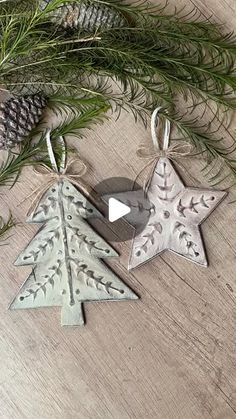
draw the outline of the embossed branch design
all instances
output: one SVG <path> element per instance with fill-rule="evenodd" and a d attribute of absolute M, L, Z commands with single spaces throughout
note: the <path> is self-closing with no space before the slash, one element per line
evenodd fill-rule
<path fill-rule="evenodd" d="M 135 248 L 137 249 L 135 254 L 138 258 L 141 255 L 142 251 L 146 253 L 148 249 L 148 245 L 154 245 L 155 243 L 155 237 L 154 237 L 156 233 L 162 234 L 163 228 L 161 223 L 159 222 L 153 222 L 155 223 L 150 223 L 149 222 L 148 227 L 153 227 L 151 231 L 142 236 L 144 238 L 146 238 L 145 242 L 139 247 Z"/>
<path fill-rule="evenodd" d="M 26 292 L 28 292 L 28 294 L 20 296 L 20 301 L 22 301 L 27 298 L 31 297 L 35 300 L 39 292 L 40 292 L 41 290 L 46 298 L 47 290 L 47 286 L 50 285 L 54 289 L 55 277 L 61 279 L 62 275 L 61 267 L 63 263 L 63 261 L 58 259 L 57 261 L 57 265 L 53 265 L 53 266 L 49 268 L 49 271 L 53 271 L 54 272 L 50 275 L 46 274 L 43 278 L 46 280 L 44 282 L 40 282 L 36 280 L 34 269 L 33 270 L 32 275 L 34 276 L 36 289 L 30 288 L 26 289 Z"/>
<path fill-rule="evenodd" d="M 75 206 L 76 210 L 76 211 L 80 216 L 81 214 L 81 208 L 84 212 L 88 212 L 90 214 L 94 213 L 93 212 L 93 209 L 86 206 L 83 201 L 76 198 L 72 195 L 65 195 L 62 191 L 62 194 L 64 198 L 67 202 L 68 204 L 68 209 L 71 205 Z"/>
<path fill-rule="evenodd" d="M 164 161 L 162 165 L 163 167 L 163 173 L 156 172 L 156 173 L 163 181 L 163 185 L 157 184 L 158 189 L 165 194 L 163 195 L 165 196 L 158 195 L 158 198 L 163 201 L 170 201 L 174 199 L 174 197 L 170 198 L 169 196 L 170 192 L 172 192 L 174 185 L 174 183 L 169 183 L 169 179 L 171 178 L 173 171 L 174 170 L 170 170 L 168 173 L 167 171 L 165 162 Z"/>
<path fill-rule="evenodd" d="M 75 206 L 77 211 L 81 209 L 87 210 L 86 206 L 84 206 L 83 202 L 70 195 L 66 195 L 61 189 L 61 200 L 57 202 L 56 198 L 50 196 L 46 198 L 50 202 L 48 205 L 43 203 L 39 206 L 40 210 L 35 215 L 39 215 L 42 211 L 46 215 L 48 215 L 50 209 L 59 209 L 60 217 L 56 216 L 51 218 L 57 218 L 62 224 L 54 230 L 50 230 L 45 233 L 46 237 L 44 237 L 41 243 L 34 250 L 30 250 L 28 254 L 23 257 L 23 260 L 32 259 L 36 263 L 40 255 L 45 256 L 47 252 L 53 250 L 56 239 L 58 241 L 64 237 L 64 249 L 67 249 L 69 245 L 69 239 L 68 232 L 69 230 L 72 234 L 70 241 L 74 239 L 79 241 L 80 245 L 85 244 L 90 254 L 92 249 L 96 249 L 102 251 L 106 254 L 110 254 L 110 250 L 98 246 L 96 240 L 91 239 L 85 234 L 80 231 L 79 227 L 73 227 L 68 220 L 73 218 L 70 214 L 65 217 L 65 213 L 64 206 L 66 202 L 69 210 L 71 205 Z M 76 271 L 76 276 L 77 280 L 80 272 L 83 272 L 86 278 L 86 286 L 95 286 L 97 290 L 104 290 L 108 294 L 115 291 L 123 295 L 124 290 L 113 287 L 110 281 L 104 282 L 103 277 L 98 275 L 86 265 L 82 263 L 77 259 L 65 256 L 63 260 L 57 260 L 57 264 L 48 269 L 53 271 L 53 273 L 49 275 L 47 274 L 42 277 L 44 280 L 43 282 L 35 281 L 36 288 L 32 287 L 26 289 L 27 294 L 20 297 L 20 302 L 31 296 L 35 300 L 41 290 L 46 298 L 47 286 L 50 285 L 54 288 L 54 279 L 57 277 L 61 278 L 61 268 L 62 264 L 66 264 L 66 269 L 69 270 L 69 265 L 73 262 L 77 264 Z M 70 286 L 71 291 L 73 294 L 73 282 L 71 279 Z M 89 209 L 88 209 L 90 213 L 94 211 Z M 40 230 L 42 232 L 46 225 Z M 32 274 L 35 276 L 34 269 Z M 71 302 L 73 299 L 72 295 Z"/>
<path fill-rule="evenodd" d="M 215 200 L 215 198 L 213 195 L 209 198 L 205 198 L 202 194 L 199 200 L 194 202 L 194 197 L 191 197 L 190 201 L 188 204 L 184 205 L 183 206 L 182 199 L 180 199 L 177 205 L 177 210 L 181 217 L 186 217 L 185 212 L 186 211 L 188 210 L 194 213 L 198 214 L 198 207 L 205 208 L 209 208 L 208 202 L 211 202 Z"/>
<path fill-rule="evenodd" d="M 156 164 L 154 171 L 147 188 L 147 198 L 150 196 L 155 206 L 155 214 L 143 228 L 142 232 L 138 231 L 133 240 L 131 254 L 129 260 L 129 269 L 135 268 L 166 251 L 171 251 L 181 256 L 202 266 L 208 266 L 206 255 L 201 235 L 200 225 L 211 213 L 224 198 L 227 194 L 222 191 L 186 187 L 169 159 L 161 156 Z M 150 221 L 157 223 L 156 231 L 150 227 Z"/>
<path fill-rule="evenodd" d="M 185 242 L 187 253 L 187 255 L 191 255 L 190 251 L 191 252 L 192 250 L 192 255 L 194 255 L 196 257 L 200 256 L 199 255 L 199 251 L 198 253 L 195 249 L 197 246 L 197 244 L 193 242 L 190 238 L 192 235 L 186 231 L 186 227 L 183 223 L 176 221 L 176 222 L 173 229 L 173 233 L 179 232 L 178 233 L 178 239 Z"/>
<path fill-rule="evenodd" d="M 43 213 L 46 217 L 49 213 L 50 209 L 55 210 L 57 208 L 58 204 L 57 199 L 53 196 L 48 196 L 47 200 L 49 201 L 49 204 L 43 203 L 45 204 L 40 204 L 37 212 L 35 212 L 34 216 L 38 216 L 39 215 L 43 212 Z M 54 192 L 56 191 L 54 188 Z"/>
<path fill-rule="evenodd" d="M 152 206 L 150 208 L 146 208 L 142 202 L 141 201 L 137 201 L 137 205 L 134 205 L 129 199 L 125 200 L 125 204 L 131 208 L 136 208 L 140 214 L 141 213 L 148 212 L 150 217 L 155 211 L 155 207 L 152 203 Z"/>
<path fill-rule="evenodd" d="M 97 242 L 94 240 L 89 239 L 84 233 L 81 233 L 78 227 L 72 227 L 68 222 L 67 224 L 67 228 L 73 233 L 71 239 L 72 242 L 73 238 L 78 241 L 79 241 L 79 246 L 83 244 L 85 244 L 87 248 L 87 249 L 91 254 L 91 250 L 94 249 L 102 251 L 109 255 L 110 251 L 109 249 L 105 249 L 98 246 L 97 247 Z"/>
<path fill-rule="evenodd" d="M 80 273 L 83 273 L 85 278 L 85 282 L 87 286 L 94 287 L 98 290 L 102 290 L 106 292 L 106 293 L 110 295 L 113 291 L 123 294 L 124 290 L 112 286 L 112 282 L 108 281 L 104 282 L 103 280 L 103 276 L 98 276 L 93 270 L 89 269 L 88 265 L 82 261 L 78 259 L 72 259 L 71 262 L 75 264 L 75 268 L 76 274 L 77 279 L 80 280 L 80 276 L 79 278 Z"/>
<path fill-rule="evenodd" d="M 46 233 L 52 233 L 51 237 L 46 238 L 44 239 L 44 243 L 42 243 L 34 250 L 29 251 L 28 255 L 23 256 L 23 260 L 25 260 L 33 258 L 33 261 L 36 262 L 40 254 L 44 256 L 46 254 L 47 250 L 52 250 L 54 246 L 54 241 L 57 240 L 57 242 L 60 238 L 60 227 L 58 227 L 54 230 L 51 230 Z"/>
<path fill-rule="evenodd" d="M 62 307 L 62 324 L 71 326 L 84 324 L 83 314 L 81 304 L 86 301 L 137 299 L 136 295 L 102 262 L 98 256 L 112 256 L 116 253 L 92 228 L 85 220 L 88 214 L 78 215 L 78 206 L 86 210 L 85 199 L 82 194 L 78 191 L 67 181 L 59 180 L 53 189 L 57 192 L 57 203 L 50 199 L 49 193 L 42 197 L 38 213 L 46 215 L 45 221 L 43 216 L 34 218 L 36 213 L 30 218 L 30 222 L 40 223 L 44 221 L 44 225 L 35 236 L 25 250 L 21 253 L 16 262 L 17 265 L 25 265 L 30 263 L 34 265 L 32 273 L 26 280 L 23 286 L 9 308 L 17 309 L 51 306 L 57 305 Z M 95 207 L 89 208 L 89 213 L 97 211 Z M 93 254 L 92 249 L 99 251 L 100 255 Z"/>

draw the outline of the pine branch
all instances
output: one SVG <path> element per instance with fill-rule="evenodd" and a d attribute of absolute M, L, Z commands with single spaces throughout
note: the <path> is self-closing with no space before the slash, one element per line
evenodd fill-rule
<path fill-rule="evenodd" d="M 84 94 L 78 97 L 74 96 L 66 96 L 62 94 L 58 91 L 50 95 L 48 102 L 48 107 L 52 109 L 53 111 L 58 112 L 65 112 L 69 115 L 71 111 L 74 112 L 81 112 L 81 110 L 87 110 L 93 108 L 96 110 L 99 109 L 99 112 L 104 112 L 108 109 L 108 105 L 102 96 L 94 94 L 95 95 Z"/>
<path fill-rule="evenodd" d="M 66 79 L 70 78 L 70 72 L 74 72 L 74 68 L 71 54 L 78 53 L 77 67 L 92 71 L 98 69 L 103 73 L 107 71 L 111 77 L 127 78 L 128 84 L 132 76 L 136 76 L 145 83 L 145 77 L 149 77 L 151 85 L 161 84 L 174 91 L 185 92 L 189 90 L 194 94 L 223 104 L 229 107 L 235 107 L 235 102 L 223 93 L 226 85 L 234 89 L 235 85 L 235 77 L 232 73 L 232 57 L 230 53 L 235 46 L 230 36 L 220 37 L 219 32 L 215 27 L 212 40 L 207 31 L 207 37 L 200 24 L 201 37 L 197 38 L 198 33 L 190 41 L 190 45 L 186 50 L 186 37 L 189 36 L 191 22 L 188 22 L 188 28 L 187 33 L 172 26 L 172 33 L 165 31 L 165 36 L 161 41 L 159 32 L 163 34 L 162 29 L 154 27 L 155 20 L 152 14 L 148 15 L 145 11 L 143 19 L 148 17 L 154 22 L 150 28 L 135 28 L 131 27 L 119 29 L 119 28 L 101 31 L 101 43 L 95 45 L 88 41 L 84 47 L 76 45 L 80 40 L 80 35 L 66 38 L 54 34 L 45 32 L 46 38 L 42 37 L 36 42 L 32 41 L 33 35 L 38 36 L 38 28 L 35 34 L 28 29 L 33 46 L 30 62 L 8 68 L 3 75 L 6 80 L 17 72 L 17 78 L 20 71 L 35 72 L 35 66 L 41 69 L 46 85 L 48 72 L 53 70 L 54 74 L 51 84 L 64 85 Z M 209 52 L 217 49 L 217 53 L 212 61 L 212 51 L 208 62 L 203 54 L 202 45 L 204 38 L 207 42 Z M 124 8 L 129 12 L 133 5 L 120 4 L 116 2 L 109 2 L 111 7 Z M 54 10 L 63 2 L 53 1 L 46 7 Z M 176 39 L 179 35 L 180 39 L 179 45 L 185 45 L 184 51 L 176 49 Z M 33 19 L 32 27 L 37 28 L 39 18 L 36 12 L 37 17 Z M 143 13 L 143 4 L 140 11 L 139 5 L 134 6 L 135 13 Z M 199 47 L 190 55 L 192 43 Z M 61 81 L 54 79 L 57 74 L 64 77 Z M 44 81 L 37 81 L 42 89 Z M 224 71 L 218 67 L 221 62 L 224 67 Z M 151 92 L 147 87 L 143 89 L 145 93 Z M 192 30 L 198 23 L 192 22 Z M 45 10 L 43 17 L 48 16 Z M 43 26 L 42 13 L 40 18 Z M 41 56 L 45 46 L 45 53 Z M 40 51 L 39 55 L 34 48 Z M 25 42 L 24 36 L 21 42 Z M 186 25 L 185 21 L 181 27 Z M 203 31 L 205 38 L 201 35 Z M 159 77 L 158 82 L 155 77 Z"/>
<path fill-rule="evenodd" d="M 14 221 L 11 213 L 9 213 L 8 219 L 5 221 L 0 215 L 0 239 L 1 241 L 3 237 L 4 239 L 7 232 L 8 233 L 11 228 L 15 226 L 15 222 Z"/>
<path fill-rule="evenodd" d="M 209 60 L 205 55 L 201 57 L 194 54 L 189 57 L 170 50 L 157 49 L 152 45 L 141 45 L 137 43 L 119 42 L 113 39 L 112 46 L 104 41 L 98 46 L 88 46 L 79 51 L 83 59 L 89 60 L 89 58 L 93 60 L 93 68 L 101 72 L 106 71 L 111 75 L 125 79 L 127 84 L 137 77 L 147 92 L 149 90 L 148 85 L 150 82 L 150 91 L 153 91 L 152 86 L 155 86 L 157 95 L 162 96 L 161 90 L 172 92 L 172 96 L 179 92 L 183 94 L 192 93 L 198 98 L 213 101 L 228 108 L 236 108 L 236 102 L 233 95 L 236 84 L 236 76 L 234 72 L 232 56 L 217 56 Z M 128 85 L 132 90 L 132 84 Z M 172 98 L 170 93 L 168 99 Z"/>
<path fill-rule="evenodd" d="M 57 138 L 61 136 L 65 137 L 70 136 L 81 138 L 83 135 L 83 130 L 86 128 L 90 128 L 91 123 L 102 123 L 105 116 L 105 110 L 108 110 L 108 107 L 104 108 L 97 108 L 99 109 L 94 108 L 81 111 L 80 113 L 76 113 L 76 109 L 74 109 L 75 113 L 71 117 L 71 115 L 67 116 L 62 123 L 51 131 L 51 136 L 52 140 Z"/>
<path fill-rule="evenodd" d="M 1 164 L 0 169 L 0 185 L 2 186 L 6 185 L 10 186 L 14 186 L 23 168 L 27 166 L 34 165 L 42 163 L 45 163 L 46 150 L 43 137 L 36 143 L 38 144 L 34 144 L 29 141 L 26 141 L 18 154 L 9 151 L 7 159 Z"/>
<path fill-rule="evenodd" d="M 20 153 L 9 152 L 7 159 L 0 167 L 0 185 L 14 186 L 23 168 L 27 166 L 43 164 L 52 167 L 48 157 L 48 153 L 44 134 L 46 129 L 38 127 L 37 129 L 32 130 L 27 140 L 23 144 L 19 152 Z M 92 124 L 102 122 L 105 116 L 105 112 L 108 109 L 102 101 L 103 107 L 94 108 L 93 104 L 85 110 L 81 109 L 79 114 L 78 104 L 75 98 L 74 103 L 74 113 L 67 114 L 61 124 L 51 130 L 51 137 L 53 141 L 53 148 L 57 161 L 61 161 L 62 150 L 56 141 L 59 136 L 71 136 L 82 137 L 84 128 L 90 128 Z M 34 137 L 40 133 L 41 131 L 41 136 L 38 141 L 34 141 Z M 64 110 L 65 103 L 64 102 L 63 108 Z"/>
<path fill-rule="evenodd" d="M 196 159 L 199 154 L 199 158 L 203 157 L 205 161 L 202 171 L 212 185 L 215 186 L 227 182 L 228 187 L 232 186 L 236 180 L 236 159 L 233 154 L 236 150 L 236 145 L 234 141 L 227 147 L 223 144 L 223 138 L 215 138 L 215 132 L 212 132 L 209 128 L 209 124 L 201 126 L 197 125 L 197 119 L 190 120 L 186 120 L 184 115 L 179 115 L 175 113 L 171 113 L 164 111 L 163 114 L 177 129 L 181 136 L 180 138 L 193 144 L 196 149 Z"/>
<path fill-rule="evenodd" d="M 121 0 L 83 0 L 83 4 L 105 7 L 120 14 L 125 18 L 123 27 L 95 27 L 88 30 L 80 27 L 67 31 L 61 24 L 60 13 L 68 5 L 74 5 L 74 0 L 51 0 L 44 9 L 39 7 L 37 0 L 30 2 L 17 0 L 0 3 L 1 24 L 0 33 L 0 83 L 13 92 L 23 93 L 29 91 L 40 93 L 49 98 L 49 106 L 60 112 L 68 112 L 71 107 L 75 114 L 58 128 L 55 134 L 73 134 L 85 126 L 94 117 L 106 112 L 110 106 L 119 113 L 121 109 L 131 110 L 135 117 L 140 116 L 145 122 L 146 114 L 159 104 L 170 111 L 177 95 L 185 98 L 191 97 L 195 106 L 200 102 L 217 104 L 219 117 L 221 109 L 236 109 L 235 91 L 236 85 L 235 60 L 236 46 L 234 33 L 221 34 L 221 27 L 204 18 L 195 10 L 186 15 L 184 10 L 167 15 L 164 6 L 153 6 L 144 0 L 133 3 L 125 2 Z M 230 168 L 234 164 L 224 145 L 216 143 L 213 136 L 200 130 L 195 120 L 187 125 L 185 120 L 178 119 L 178 123 L 184 133 L 208 156 L 222 158 Z M 35 159 L 31 155 L 35 150 L 22 149 L 18 157 L 11 155 L 0 172 L 0 182 L 19 173 L 19 169 Z M 82 119 L 77 119 L 78 112 L 84 112 Z M 54 19 L 58 15 L 58 26 Z M 95 114 L 90 110 L 95 107 Z"/>

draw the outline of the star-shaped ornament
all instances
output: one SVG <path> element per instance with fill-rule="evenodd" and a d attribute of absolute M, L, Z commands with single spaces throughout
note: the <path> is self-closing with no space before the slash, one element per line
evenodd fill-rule
<path fill-rule="evenodd" d="M 169 158 L 175 159 L 189 155 L 188 148 L 189 144 L 185 144 L 186 151 L 181 150 L 181 145 L 175 145 L 169 146 L 170 130 L 170 123 L 168 119 L 165 120 L 165 127 L 162 145 L 156 133 L 158 114 L 161 109 L 160 106 L 154 110 L 151 120 L 151 130 L 153 146 L 151 151 L 145 146 L 140 147 L 138 156 L 151 159 L 151 163 L 157 161 L 148 183 L 147 193 L 145 196 L 143 190 L 123 192 L 118 194 L 104 196 L 106 203 L 111 196 L 131 207 L 131 212 L 125 217 L 126 221 L 136 229 L 132 245 L 128 268 L 132 269 L 146 262 L 165 251 L 169 250 L 191 261 L 204 266 L 208 264 L 200 229 L 200 225 L 226 196 L 226 192 L 188 187 L 183 184 Z"/>
<path fill-rule="evenodd" d="M 131 213 L 124 217 L 128 223 L 139 230 L 133 240 L 128 269 L 132 269 L 147 262 L 154 257 L 159 255 L 167 249 L 191 261 L 204 266 L 208 265 L 205 251 L 200 229 L 200 225 L 226 196 L 226 192 L 212 190 L 210 189 L 201 189 L 185 186 L 168 158 L 163 157 L 159 159 L 154 170 L 147 192 L 147 197 L 146 201 L 142 191 L 131 191 L 110 195 L 105 195 L 104 198 L 107 202 L 111 196 L 125 204 L 131 206 Z M 137 212 L 137 208 L 141 208 L 141 212 Z M 140 227 L 143 219 L 143 228 Z"/>

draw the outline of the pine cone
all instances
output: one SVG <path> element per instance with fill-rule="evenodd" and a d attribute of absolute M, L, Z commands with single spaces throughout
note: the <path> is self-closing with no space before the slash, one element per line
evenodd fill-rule
<path fill-rule="evenodd" d="M 23 140 L 38 123 L 47 103 L 47 99 L 41 95 L 35 94 L 37 95 L 31 95 L 19 97 L 15 97 L 11 98 L 4 102 L 0 104 L 0 149 L 9 149 L 13 147 Z"/>
<path fill-rule="evenodd" d="M 92 32 L 96 29 L 103 28 L 108 28 L 124 26 L 127 23 L 125 18 L 122 14 L 107 6 L 92 4 L 86 4 L 82 2 L 75 2 L 70 4 L 66 4 L 58 8 L 57 12 L 54 11 L 52 21 L 58 25 L 66 29 L 81 29 L 85 31 Z M 51 0 L 40 0 L 40 8 L 44 9 Z"/>

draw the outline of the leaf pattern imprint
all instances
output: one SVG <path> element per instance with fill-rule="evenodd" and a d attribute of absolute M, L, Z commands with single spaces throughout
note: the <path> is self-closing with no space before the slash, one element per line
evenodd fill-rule
<path fill-rule="evenodd" d="M 72 184 L 65 180 L 60 180 L 45 193 L 37 207 L 28 219 L 29 222 L 44 223 L 41 228 L 26 248 L 19 256 L 16 263 L 18 265 L 34 264 L 34 268 L 10 306 L 11 309 L 21 309 L 51 306 L 62 306 L 61 319 L 62 325 L 72 326 L 84 324 L 82 305 L 83 301 L 117 300 L 136 299 L 138 298 L 101 259 L 107 257 L 118 256 L 115 250 L 102 238 L 94 231 L 87 221 L 90 216 L 102 217 L 102 215 Z"/>

